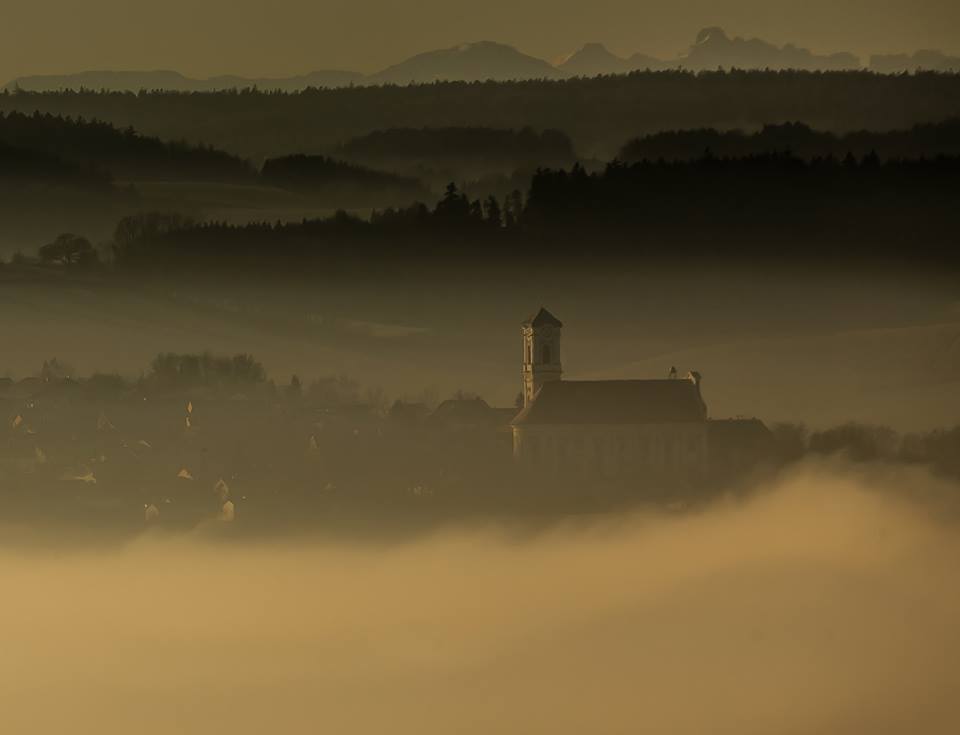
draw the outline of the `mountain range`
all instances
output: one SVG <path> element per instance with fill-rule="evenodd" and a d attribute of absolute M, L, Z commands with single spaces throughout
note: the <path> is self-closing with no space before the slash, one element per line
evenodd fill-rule
<path fill-rule="evenodd" d="M 295 91 L 311 87 L 343 87 L 352 85 L 423 84 L 438 81 L 494 81 L 568 78 L 627 73 L 638 70 L 686 69 L 696 71 L 722 68 L 828 70 L 862 69 L 860 58 L 845 52 L 822 55 L 792 44 L 780 46 L 755 38 L 729 37 L 719 26 L 700 30 L 694 42 L 685 53 L 671 60 L 661 59 L 641 53 L 625 57 L 617 56 L 600 43 L 589 43 L 553 64 L 501 43 L 482 41 L 421 53 L 373 74 L 339 70 L 321 70 L 298 76 L 279 78 L 251 78 L 229 75 L 199 79 L 187 77 L 175 71 L 88 71 L 72 74 L 24 76 L 11 81 L 5 88 L 33 91 L 51 91 L 80 88 L 113 91 L 139 90 L 206 91 L 253 87 L 272 90 Z M 884 73 L 930 69 L 941 71 L 960 70 L 960 58 L 947 56 L 937 51 L 921 51 L 911 54 L 871 56 L 869 70 Z"/>

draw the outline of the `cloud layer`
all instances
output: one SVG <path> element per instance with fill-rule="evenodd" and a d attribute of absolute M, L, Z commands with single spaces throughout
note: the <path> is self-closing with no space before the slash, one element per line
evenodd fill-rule
<path fill-rule="evenodd" d="M 949 732 L 960 726 L 952 694 L 960 673 L 960 594 L 955 583 L 960 541 L 941 504 L 957 490 L 918 472 L 860 474 L 816 464 L 794 473 L 746 502 L 721 503 L 699 514 L 578 522 L 529 538 L 493 528 L 454 530 L 400 545 L 248 545 L 146 536 L 122 551 L 0 551 L 0 576 L 5 582 L 0 618 L 4 653 L 0 669 L 0 730 L 21 733 L 450 733 L 844 733 Z"/>

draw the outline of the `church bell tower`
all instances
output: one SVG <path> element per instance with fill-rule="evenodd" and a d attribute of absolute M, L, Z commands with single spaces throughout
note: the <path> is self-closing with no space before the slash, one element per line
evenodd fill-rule
<path fill-rule="evenodd" d="M 522 324 L 523 348 L 522 375 L 523 379 L 523 402 L 525 408 L 530 405 L 536 393 L 545 382 L 561 380 L 562 372 L 560 349 L 560 341 L 563 324 L 546 309 L 542 307 L 537 314 Z"/>

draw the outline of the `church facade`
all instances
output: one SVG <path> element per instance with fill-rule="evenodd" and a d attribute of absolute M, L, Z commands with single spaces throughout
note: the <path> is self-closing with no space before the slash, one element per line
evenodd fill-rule
<path fill-rule="evenodd" d="M 540 475 L 573 479 L 584 477 L 617 480 L 636 478 L 673 480 L 697 478 L 706 473 L 709 459 L 707 409 L 700 393 L 700 375 L 692 371 L 687 376 L 653 380 L 563 381 L 560 346 L 563 324 L 544 308 L 522 324 L 523 359 L 522 364 L 523 408 L 512 422 L 514 458 L 521 466 Z"/>

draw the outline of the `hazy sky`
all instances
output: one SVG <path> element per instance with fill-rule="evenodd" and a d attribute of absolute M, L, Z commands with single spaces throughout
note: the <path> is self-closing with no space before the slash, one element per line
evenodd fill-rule
<path fill-rule="evenodd" d="M 675 0 L 667 4 L 660 0 L 489 0 L 479 3 L 450 0 L 271 0 L 7 0 L 0 25 L 0 80 L 26 74 L 111 68 L 118 69 L 172 68 L 194 75 L 237 73 L 247 75 L 284 75 L 324 68 L 346 68 L 371 72 L 419 51 L 480 39 L 508 42 L 531 54 L 552 59 L 588 41 L 603 41 L 620 54 L 640 51 L 670 57 L 685 49 L 702 26 L 721 25 L 731 34 L 762 37 L 777 43 L 793 42 L 820 51 L 845 50 L 860 54 L 932 48 L 960 52 L 960 4 L 953 0 Z"/>

